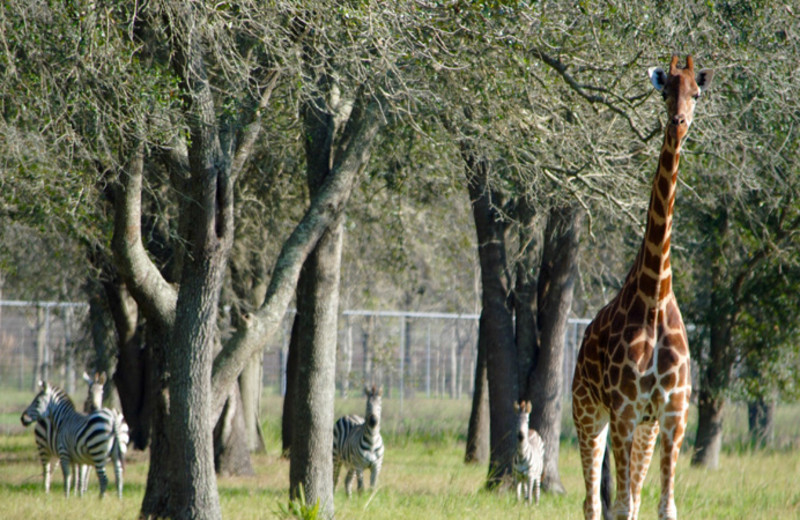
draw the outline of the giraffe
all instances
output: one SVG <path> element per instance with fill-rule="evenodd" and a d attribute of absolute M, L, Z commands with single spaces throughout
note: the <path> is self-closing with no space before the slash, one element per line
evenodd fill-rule
<path fill-rule="evenodd" d="M 692 56 L 687 57 L 685 68 L 678 67 L 678 55 L 673 55 L 668 72 L 655 67 L 648 70 L 649 79 L 666 101 L 668 121 L 652 188 L 644 239 L 635 261 L 620 291 L 597 315 L 587 328 L 578 356 L 573 383 L 573 416 L 578 436 L 586 490 L 584 513 L 586 519 L 597 520 L 601 517 L 600 494 L 601 469 L 605 443 L 609 432 L 616 470 L 616 499 L 611 513 L 615 519 L 637 519 L 639 510 L 641 490 L 659 432 L 661 439 L 659 519 L 677 519 L 674 495 L 674 477 L 677 460 L 685 432 L 691 391 L 690 360 L 686 332 L 672 288 L 670 245 L 676 184 L 681 143 L 692 121 L 696 100 L 710 84 L 714 71 L 703 69 L 695 74 Z"/>

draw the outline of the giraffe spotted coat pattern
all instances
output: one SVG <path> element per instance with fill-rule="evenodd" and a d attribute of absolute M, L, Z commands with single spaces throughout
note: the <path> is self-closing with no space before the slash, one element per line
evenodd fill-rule
<path fill-rule="evenodd" d="M 652 188 L 644 239 L 635 261 L 620 291 L 597 315 L 587 328 L 578 356 L 573 383 L 573 415 L 579 442 L 586 489 L 584 512 L 586 520 L 601 519 L 600 490 L 601 469 L 605 443 L 609 436 L 616 469 L 616 499 L 611 513 L 615 519 L 638 519 L 642 485 L 653 454 L 657 435 L 661 435 L 659 519 L 677 519 L 674 491 L 675 468 L 685 432 L 691 391 L 690 360 L 686 332 L 672 286 L 670 247 L 677 176 L 682 141 L 691 125 L 696 101 L 711 81 L 711 70 L 695 71 L 692 57 L 687 58 L 685 67 L 678 67 L 678 56 L 673 56 L 668 72 L 656 67 L 648 71 L 653 86 L 661 93 L 667 108 L 668 121 Z"/>

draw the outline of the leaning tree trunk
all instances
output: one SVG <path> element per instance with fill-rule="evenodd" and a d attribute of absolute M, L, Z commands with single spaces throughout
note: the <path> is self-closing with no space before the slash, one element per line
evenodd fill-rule
<path fill-rule="evenodd" d="M 530 400 L 532 404 L 531 425 L 542 437 L 545 447 L 543 487 L 547 490 L 559 493 L 565 492 L 558 469 L 563 394 L 563 372 L 565 337 L 572 302 L 574 283 L 576 277 L 580 232 L 580 224 L 583 214 L 578 206 L 554 207 L 550 212 L 545 232 L 538 288 L 538 325 L 540 333 L 540 346 L 528 386 Z"/>
<path fill-rule="evenodd" d="M 478 339 L 477 358 L 474 377 L 474 388 L 471 411 L 468 428 L 465 458 L 465 463 L 485 463 L 489 460 L 489 403 L 487 373 L 487 342 Z M 479 327 L 479 336 L 481 330 L 487 331 L 487 327 Z"/>
<path fill-rule="evenodd" d="M 298 340 L 299 367 L 294 405 L 293 424 L 303 426 L 293 428 L 290 461 L 290 494 L 293 499 L 298 498 L 301 486 L 308 504 L 319 504 L 322 517 L 333 518 L 334 511 L 333 494 L 333 466 L 332 457 L 335 387 L 335 372 L 339 281 L 343 232 L 341 223 L 324 235 L 307 261 L 298 286 L 298 317 L 301 323 Z"/>
<path fill-rule="evenodd" d="M 509 304 L 509 280 L 505 249 L 505 236 L 506 226 L 496 208 L 502 203 L 500 196 L 492 191 L 488 185 L 489 164 L 487 160 L 477 157 L 467 144 L 462 144 L 462 154 L 467 165 L 466 172 L 478 242 L 478 253 L 481 270 L 482 294 L 482 307 L 479 338 L 486 341 L 490 428 L 490 462 L 486 487 L 495 488 L 511 470 L 511 461 L 515 447 L 515 440 L 512 434 L 515 418 L 513 403 L 519 397 L 519 388 L 516 377 L 508 377 L 516 374 L 516 347 L 514 339 L 513 317 Z"/>

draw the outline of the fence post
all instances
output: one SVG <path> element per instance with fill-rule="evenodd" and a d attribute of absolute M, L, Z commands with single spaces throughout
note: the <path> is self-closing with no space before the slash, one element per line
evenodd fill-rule
<path fill-rule="evenodd" d="M 431 379 L 431 320 L 428 320 L 427 328 L 426 349 L 426 397 L 429 398 L 431 397 L 430 387 Z"/>

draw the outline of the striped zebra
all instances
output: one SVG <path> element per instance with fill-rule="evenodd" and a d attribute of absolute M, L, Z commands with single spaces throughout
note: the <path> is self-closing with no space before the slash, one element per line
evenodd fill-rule
<path fill-rule="evenodd" d="M 26 426 L 37 421 L 36 436 L 44 435 L 49 452 L 46 459 L 48 466 L 52 451 L 56 453 L 60 459 L 65 485 L 65 494 L 68 498 L 71 482 L 71 468 L 75 471 L 74 465 L 91 464 L 95 466 L 100 484 L 100 496 L 103 496 L 108 483 L 105 466 L 109 459 L 113 461 L 118 497 L 122 497 L 122 466 L 128 440 L 128 429 L 120 412 L 103 408 L 86 415 L 77 412 L 73 403 L 64 391 L 47 383 L 40 383 L 41 390 L 21 416 L 22 424 Z M 81 486 L 76 483 L 76 493 L 80 494 Z M 46 490 L 49 490 L 49 480 L 46 475 Z M 45 457 L 40 450 L 40 456 L 45 465 Z"/>
<path fill-rule="evenodd" d="M 521 492 L 524 488 L 526 502 L 530 504 L 532 496 L 538 506 L 540 495 L 540 488 L 544 465 L 544 443 L 538 432 L 529 428 L 529 416 L 531 409 L 531 403 L 524 400 L 514 404 L 514 410 L 517 415 L 517 425 L 516 429 L 517 435 L 516 451 L 512 463 L 512 470 L 514 482 L 516 486 L 517 501 L 521 500 Z"/>
<path fill-rule="evenodd" d="M 380 432 L 381 402 L 382 391 L 374 386 L 370 389 L 366 386 L 364 390 L 367 397 L 365 419 L 356 415 L 350 415 L 339 418 L 334 425 L 333 456 L 334 469 L 333 474 L 333 484 L 335 489 L 342 464 L 346 467 L 345 488 L 347 496 L 351 496 L 353 475 L 357 477 L 359 493 L 363 490 L 363 474 L 365 469 L 370 468 L 370 485 L 374 490 L 383 461 L 384 447 Z"/>

